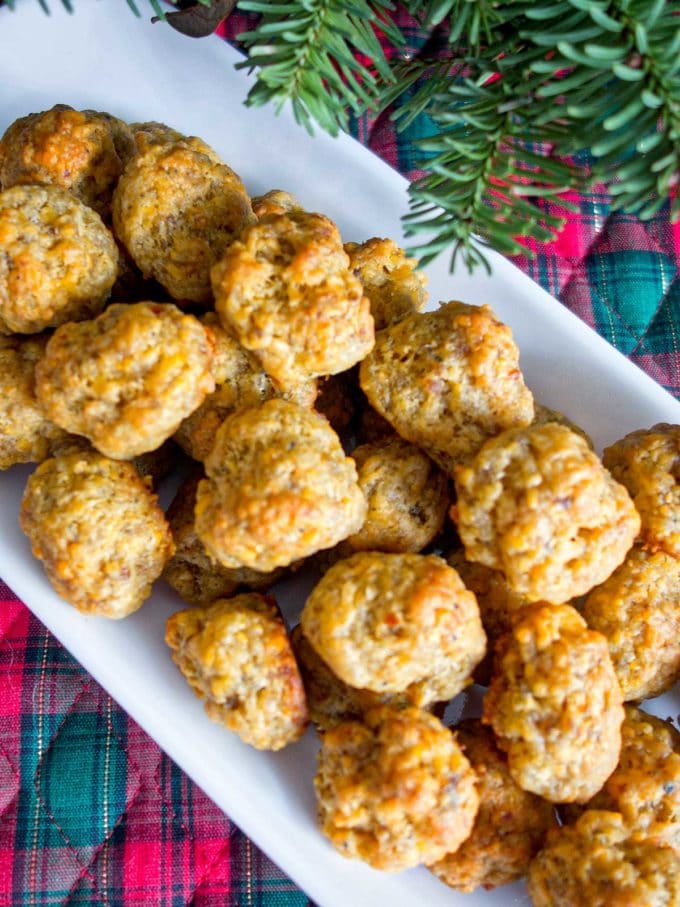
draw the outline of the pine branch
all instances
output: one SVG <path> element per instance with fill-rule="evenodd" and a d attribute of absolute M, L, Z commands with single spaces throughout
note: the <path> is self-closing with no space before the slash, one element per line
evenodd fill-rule
<path fill-rule="evenodd" d="M 396 48 L 404 40 L 389 15 L 393 8 L 391 0 L 307 0 L 240 0 L 238 9 L 262 14 L 260 23 L 255 29 L 237 37 L 249 51 L 249 59 L 240 65 L 251 70 L 257 68 L 257 80 L 247 99 L 249 105 L 258 105 L 273 102 L 279 110 L 289 100 L 296 119 L 312 133 L 314 121 L 331 134 L 348 129 L 348 110 L 358 113 L 375 105 L 383 86 L 395 80 L 376 33 L 378 28 Z"/>
<path fill-rule="evenodd" d="M 513 11 L 493 0 L 413 0 L 408 4 L 411 14 L 421 17 L 424 28 L 434 28 L 446 22 L 448 26 L 448 42 L 459 51 L 463 50 L 471 54 L 478 54 L 483 46 L 492 44 L 496 30 L 507 23 L 514 15 Z"/>
<path fill-rule="evenodd" d="M 524 5 L 527 24 L 520 36 L 544 50 L 550 50 L 550 56 L 534 62 L 531 68 L 545 80 L 537 95 L 542 98 L 561 98 L 564 111 L 573 125 L 567 138 L 557 144 L 561 153 L 588 151 L 594 156 L 593 180 L 609 183 L 615 207 L 647 218 L 662 206 L 672 187 L 677 187 L 680 171 L 680 20 L 677 9 L 661 0 L 570 0 L 566 2 Z M 680 194 L 674 194 L 672 217 L 680 217 Z M 571 34 L 564 31 L 565 5 L 571 22 Z M 533 26 L 539 20 L 541 31 Z"/>
<path fill-rule="evenodd" d="M 349 112 L 359 115 L 395 103 L 397 127 L 403 130 L 420 117 L 428 117 L 431 136 L 415 143 L 425 175 L 412 184 L 406 228 L 426 262 L 448 247 L 470 267 L 484 259 L 474 235 L 508 255 L 525 250 L 521 238 L 551 239 L 561 225 L 559 194 L 600 180 L 608 184 L 616 207 L 650 218 L 671 196 L 673 217 L 680 217 L 680 21 L 676 3 L 654 0 L 413 0 L 406 8 L 448 41 L 445 61 L 390 63 L 377 35 L 383 35 L 393 50 L 403 46 L 403 38 L 394 21 L 392 0 L 239 0 L 239 9 L 260 14 L 259 25 L 240 37 L 250 56 L 242 65 L 257 73 L 247 104 L 290 103 L 296 119 L 312 131 L 314 123 L 333 134 L 348 128 Z M 586 151 L 593 162 L 589 169 L 568 162 L 569 157 Z M 540 209 L 536 199 L 551 199 L 550 214 Z M 146 0 L 163 19 L 161 0 Z M 128 6 L 139 15 L 139 0 L 127 0 Z M 73 0 L 59 0 L 70 11 Z M 47 12 L 49 0 L 37 0 Z M 196 0 L 207 7 L 216 0 Z M 174 0 L 181 9 L 189 0 Z"/>
<path fill-rule="evenodd" d="M 454 76 L 442 62 L 429 69 L 422 85 L 396 114 L 397 128 L 403 128 L 424 112 L 433 120 L 437 134 L 417 142 L 427 174 L 409 186 L 411 213 L 404 219 L 407 236 L 427 238 L 411 249 L 425 264 L 445 249 L 452 248 L 451 267 L 460 255 L 469 269 L 485 261 L 474 236 L 507 255 L 527 251 L 519 238 L 531 236 L 542 241 L 552 240 L 563 224 L 563 217 L 541 211 L 532 199 L 549 198 L 557 202 L 558 194 L 579 184 L 580 173 L 572 164 L 552 158 L 535 146 L 535 119 L 545 113 L 549 103 L 538 101 L 528 85 L 521 88 L 507 79 L 489 80 L 483 64 L 466 61 L 467 77 Z M 542 139 L 550 143 L 564 138 L 564 128 L 557 123 L 542 129 Z M 570 206 L 560 203 L 565 212 Z"/>
<path fill-rule="evenodd" d="M 519 238 L 550 239 L 559 228 L 559 218 L 544 215 L 527 198 L 555 198 L 561 190 L 581 188 L 602 181 L 608 184 L 616 207 L 650 218 L 667 200 L 680 175 L 680 40 L 678 16 L 657 0 L 548 0 L 541 5 L 519 2 L 495 8 L 489 43 L 475 59 L 453 46 L 449 60 L 429 68 L 401 67 L 396 83 L 384 94 L 389 103 L 410 92 L 411 96 L 394 118 L 403 130 L 419 116 L 428 116 L 438 134 L 416 143 L 426 174 L 411 186 L 411 212 L 406 221 L 408 234 L 427 237 L 415 250 L 427 261 L 452 244 L 453 260 L 461 253 L 469 268 L 481 259 L 473 240 L 474 233 L 506 255 L 525 250 Z M 564 159 L 585 151 L 595 157 L 590 169 L 564 163 Z M 452 17 L 458 16 L 468 0 L 442 0 Z M 674 195 L 672 216 L 679 216 L 680 193 Z"/>

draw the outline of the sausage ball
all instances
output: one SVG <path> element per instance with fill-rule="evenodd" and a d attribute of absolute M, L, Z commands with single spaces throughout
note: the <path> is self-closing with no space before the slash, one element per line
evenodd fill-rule
<path fill-rule="evenodd" d="M 212 340 L 198 320 L 169 304 L 141 302 L 136 304 L 115 304 L 93 321 L 65 324 L 57 330 L 48 343 L 45 355 L 36 368 L 37 396 L 48 417 L 66 430 L 87 437 L 98 450 L 113 458 L 128 459 L 159 447 L 214 388 L 211 366 L 213 355 Z"/>
<path fill-rule="evenodd" d="M 110 460 L 95 451 L 75 451 L 44 461 L 30 477 L 21 504 L 20 523 L 31 544 L 34 555 L 40 560 L 56 592 L 80 611 L 117 619 L 136 611 L 150 595 L 151 587 L 174 550 L 171 534 L 156 497 L 131 463 Z"/>
<path fill-rule="evenodd" d="M 480 887 L 490 889 L 515 881 L 526 874 L 531 860 L 542 847 L 547 832 L 557 825 L 553 806 L 537 796 L 520 789 L 508 772 L 507 761 L 496 745 L 492 733 L 481 725 L 480 720 L 472 719 L 464 722 L 455 728 L 455 734 L 477 777 L 477 790 L 479 797 L 479 808 L 471 834 L 455 852 L 448 854 L 429 868 L 449 887 L 465 892 L 471 892 Z"/>
<path fill-rule="evenodd" d="M 470 833 L 478 806 L 474 772 L 451 733 L 436 717 L 414 708 L 396 709 L 381 707 L 368 712 L 363 722 L 344 722 L 323 733 L 315 784 L 321 830 L 344 857 L 362 859 L 378 869 L 396 871 L 439 860 L 447 853 L 455 851 Z"/>
<path fill-rule="evenodd" d="M 621 693 L 603 635 L 587 628 L 586 623 L 571 605 L 543 605 L 528 607 L 526 616 L 496 645 L 494 673 L 483 707 L 483 721 L 494 729 L 499 747 L 507 753 L 510 774 L 519 786 L 552 802 L 586 802 L 600 789 L 618 762 L 621 744 L 621 725 L 624 716 Z"/>
<path fill-rule="evenodd" d="M 533 601 L 565 602 L 585 593 L 608 577 L 624 558 L 639 530 L 639 518 L 625 488 L 615 482 L 583 439 L 564 426 L 552 423 L 506 432 L 486 442 L 471 463 L 455 469 L 457 503 L 452 510 L 468 559 L 503 572 L 511 590 Z"/>
<path fill-rule="evenodd" d="M 400 438 L 395 437 L 384 441 L 360 446 L 350 454 L 357 464 L 359 485 L 367 500 L 368 508 L 366 519 L 361 529 L 346 540 L 345 546 L 350 550 L 373 550 L 398 553 L 418 552 L 428 545 L 439 533 L 443 526 L 449 499 L 447 478 L 422 451 Z"/>
<path fill-rule="evenodd" d="M 474 595 L 464 587 L 457 573 L 439 557 L 414 554 L 387 554 L 376 552 L 361 552 L 335 564 L 326 572 L 305 603 L 300 619 L 303 633 L 321 657 L 346 684 L 380 693 L 405 693 L 418 706 L 452 698 L 470 682 L 472 672 L 485 653 L 486 641 Z"/>
<path fill-rule="evenodd" d="M 364 296 L 360 282 L 352 275 L 337 227 L 325 216 L 294 209 L 286 213 L 269 215 L 244 230 L 239 239 L 227 248 L 221 260 L 211 271 L 216 309 L 223 323 L 232 329 L 243 346 L 254 353 L 277 385 L 285 390 L 313 377 L 343 372 L 361 360 L 374 345 L 374 329 L 368 299 Z"/>
<path fill-rule="evenodd" d="M 241 229 L 253 219 L 249 198 L 239 177 L 227 166 L 187 142 L 182 141 L 150 143 L 130 161 L 114 193 L 113 206 L 113 222 L 116 233 L 145 277 L 153 277 L 176 299 L 204 303 L 211 302 L 209 270 Z"/>
<path fill-rule="evenodd" d="M 466 587 L 475 594 L 482 622 L 490 644 L 511 630 L 514 623 L 522 617 L 523 611 L 531 602 L 510 589 L 502 573 L 466 559 L 464 551 L 459 549 L 447 556 L 447 561 L 459 574 Z"/>
<path fill-rule="evenodd" d="M 253 213 L 258 220 L 262 220 L 270 215 L 276 215 L 283 214 L 293 211 L 298 211 L 302 210 L 300 205 L 296 198 L 290 193 L 284 190 L 273 189 L 263 195 L 252 198 Z"/>
<path fill-rule="evenodd" d="M 618 766 L 609 777 L 601 791 L 585 805 L 590 809 L 607 810 L 620 813 L 633 839 L 640 839 L 673 848 L 680 854 L 680 734 L 670 721 L 664 721 L 626 704 L 622 733 L 622 747 Z M 576 819 L 582 810 L 574 806 L 562 809 L 570 819 Z"/>
<path fill-rule="evenodd" d="M 530 865 L 528 887 L 534 907 L 644 907 L 676 907 L 680 902 L 680 860 L 670 848 L 658 848 L 654 843 L 632 839 L 621 816 L 616 813 L 596 810 L 587 810 L 575 825 L 553 830 L 549 835 L 547 844 Z"/>
<path fill-rule="evenodd" d="M 0 333 L 33 333 L 71 321 L 93 317 L 103 309 L 118 272 L 118 253 L 115 241 L 96 213 L 70 194 L 54 186 L 15 186 L 0 194 L 0 311 Z"/>
<path fill-rule="evenodd" d="M 67 437 L 65 432 L 46 418 L 36 399 L 35 388 L 35 366 L 42 356 L 47 342 L 47 336 L 25 337 L 0 337 L 0 469 L 7 469 L 17 463 L 40 462 L 50 456 L 54 447 Z"/>
<path fill-rule="evenodd" d="M 400 693 L 379 693 L 351 686 L 340 679 L 323 660 L 303 634 L 299 623 L 291 632 L 291 640 L 305 688 L 311 719 L 318 728 L 325 731 L 343 721 L 360 719 L 369 711 L 377 706 L 388 705 L 396 709 L 413 705 L 407 691 Z"/>
<path fill-rule="evenodd" d="M 186 453 L 198 461 L 204 461 L 213 447 L 217 431 L 227 416 L 242 409 L 253 408 L 274 397 L 283 397 L 308 408 L 313 405 L 316 397 L 316 383 L 313 379 L 302 383 L 284 394 L 278 391 L 255 357 L 241 346 L 231 333 L 223 329 L 214 313 L 207 313 L 200 320 L 210 331 L 215 342 L 215 356 L 212 370 L 217 387 L 192 414 L 184 420 L 177 431 L 175 438 Z"/>
<path fill-rule="evenodd" d="M 535 416 L 532 425 L 543 425 L 550 422 L 558 423 L 565 426 L 575 433 L 581 436 L 587 443 L 590 448 L 594 448 L 592 440 L 587 433 L 567 416 L 561 412 L 550 408 L 536 401 L 535 402 Z"/>
<path fill-rule="evenodd" d="M 195 136 L 186 136 L 166 124 L 155 121 L 129 124 L 134 140 L 137 153 L 143 153 L 148 150 L 150 146 L 159 145 L 171 145 L 180 142 L 205 155 L 217 163 L 223 163 L 216 152 L 206 143 L 201 139 Z"/>
<path fill-rule="evenodd" d="M 133 457 L 130 461 L 142 479 L 146 480 L 149 487 L 155 490 L 162 479 L 166 478 L 179 465 L 182 456 L 180 451 L 172 441 L 168 441 L 155 450 Z M 95 450 L 88 440 L 82 436 L 69 434 L 60 430 L 60 434 L 57 439 L 50 444 L 50 455 L 59 456 L 77 451 L 82 452 L 91 452 Z"/>
<path fill-rule="evenodd" d="M 360 365 L 360 383 L 370 403 L 394 428 L 401 436 L 420 447 L 446 471 L 475 453 L 486 439 L 505 429 L 527 426 L 534 417 L 533 399 L 523 380 L 519 367 L 519 354 L 509 327 L 499 322 L 488 306 L 477 307 L 458 302 L 443 303 L 437 311 L 411 315 L 377 335 L 374 349 Z"/>
<path fill-rule="evenodd" d="M 125 123 L 109 114 L 90 110 L 79 111 L 61 103 L 47 111 L 31 114 L 16 121 L 9 127 L 0 141 L 0 186 L 5 189 L 22 184 L 52 185 L 67 191 L 105 218 L 109 218 L 112 194 L 125 165 L 134 151 L 134 142 L 130 128 Z"/>
<path fill-rule="evenodd" d="M 476 684 L 488 686 L 491 678 L 493 659 L 493 650 L 498 639 L 508 632 L 516 621 L 522 619 L 524 608 L 531 603 L 526 599 L 510 590 L 504 576 L 500 572 L 467 560 L 463 550 L 459 549 L 446 556 L 447 561 L 459 574 L 466 588 L 473 592 L 477 601 L 484 630 L 487 637 L 487 654 L 475 670 L 473 678 Z"/>
<path fill-rule="evenodd" d="M 176 663 L 198 697 L 205 700 L 205 711 L 210 718 L 237 733 L 244 742 L 263 750 L 278 750 L 299 739 L 308 725 L 308 716 L 303 686 L 282 619 L 273 600 L 254 593 L 247 593 L 228 599 L 220 599 L 208 607 L 181 611 L 168 618 L 165 637 Z"/>
<path fill-rule="evenodd" d="M 603 461 L 614 477 L 628 489 L 641 516 L 641 533 L 644 544 L 653 550 L 661 549 L 676 557 L 680 557 L 680 425 L 660 423 L 647 430 L 634 431 L 604 450 Z"/>
<path fill-rule="evenodd" d="M 589 626 L 605 636 L 625 701 L 652 698 L 664 692 L 680 677 L 680 560 L 660 550 L 653 553 L 636 545 L 629 553 L 623 564 L 601 585 L 591 591 L 584 603 L 583 614 Z"/>
<path fill-rule="evenodd" d="M 417 260 L 407 257 L 403 249 L 390 239 L 374 237 L 362 243 L 345 243 L 345 250 L 349 256 L 351 269 L 361 282 L 365 293 L 369 298 L 376 331 L 397 323 L 408 315 L 422 310 L 428 297 L 425 287 L 427 280 L 424 274 L 417 270 Z"/>
<path fill-rule="evenodd" d="M 335 545 L 360 527 L 366 515 L 366 502 L 359 488 L 354 462 L 345 456 L 337 436 L 322 416 L 289 401 L 273 399 L 254 409 L 240 411 L 226 419 L 217 433 L 214 445 L 205 462 L 207 478 L 199 484 L 196 507 L 196 529 L 210 556 L 226 567 L 244 567 L 266 572 Z"/>
<path fill-rule="evenodd" d="M 189 478 L 181 485 L 166 514 L 175 544 L 175 553 L 165 566 L 163 576 L 186 603 L 204 607 L 219 598 L 228 597 L 241 586 L 260 591 L 268 589 L 279 578 L 279 573 L 262 573 L 246 568 L 227 568 L 212 560 L 208 555 L 203 544 L 196 534 L 194 513 L 196 492 L 202 474 L 198 473 Z"/>

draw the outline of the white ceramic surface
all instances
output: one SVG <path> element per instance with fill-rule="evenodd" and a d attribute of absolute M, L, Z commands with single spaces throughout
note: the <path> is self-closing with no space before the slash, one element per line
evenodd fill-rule
<path fill-rule="evenodd" d="M 288 116 L 275 117 L 270 109 L 248 110 L 241 105 L 250 80 L 233 69 L 237 54 L 216 37 L 197 42 L 128 14 L 124 0 L 75 0 L 76 14 L 70 18 L 54 0 L 51 19 L 44 18 L 35 0 L 19 0 L 18 15 L 0 8 L 0 132 L 16 117 L 61 102 L 109 111 L 130 120 L 160 120 L 208 140 L 241 175 L 253 195 L 274 187 L 291 189 L 308 209 L 321 210 L 336 219 L 346 239 L 361 240 L 373 235 L 401 236 L 400 217 L 406 210 L 405 180 L 349 137 L 310 139 Z M 392 876 L 337 856 L 315 828 L 311 781 L 315 746 L 311 733 L 300 743 L 276 755 L 258 753 L 209 721 L 169 658 L 163 639 L 164 618 L 180 605 L 177 596 L 161 582 L 141 611 L 121 623 L 80 616 L 53 593 L 18 527 L 16 516 L 28 468 L 17 468 L 0 475 L 0 575 L 108 691 L 197 782 L 321 907 L 446 907 L 481 907 L 529 903 L 522 885 L 466 896 L 450 891 L 422 868 Z M 542 401 L 571 415 L 602 445 L 635 428 L 663 421 L 680 422 L 680 404 L 507 261 L 492 254 L 493 274 L 449 274 L 443 259 L 427 269 L 432 300 L 458 299 L 490 303 L 515 332 L 527 381 Z M 289 615 L 304 599 L 304 581 L 287 583 L 281 594 Z M 680 699 L 676 691 L 649 704 L 651 712 L 678 717 Z"/>

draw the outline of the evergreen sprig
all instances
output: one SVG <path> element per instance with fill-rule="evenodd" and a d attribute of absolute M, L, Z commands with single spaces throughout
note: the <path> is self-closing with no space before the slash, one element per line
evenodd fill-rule
<path fill-rule="evenodd" d="M 443 61 L 425 67 L 425 81 L 395 115 L 398 128 L 404 128 L 419 114 L 429 115 L 435 134 L 415 143 L 425 175 L 410 186 L 411 212 L 406 219 L 406 231 L 422 240 L 416 250 L 427 260 L 449 246 L 472 267 L 483 257 L 473 240 L 475 233 L 498 250 L 510 254 L 523 250 L 522 238 L 548 239 L 560 229 L 560 217 L 554 210 L 561 192 L 602 181 L 609 185 L 615 207 L 649 218 L 671 197 L 672 217 L 680 216 L 680 194 L 672 192 L 680 173 L 680 12 L 661 0 L 546 0 L 542 3 L 514 2 L 493 5 L 482 0 L 471 13 L 469 0 L 418 3 L 430 25 L 441 20 L 444 6 L 454 33 L 462 16 L 477 19 L 464 44 L 456 37 Z M 398 81 L 385 91 L 385 104 L 413 92 L 420 74 L 411 66 L 400 71 Z M 551 198 L 552 214 L 534 204 L 536 198 Z M 589 167 L 568 163 L 586 152 L 592 162 Z"/>
<path fill-rule="evenodd" d="M 399 53 L 404 43 L 391 0 L 238 0 L 239 10 L 260 15 L 255 28 L 239 36 L 249 56 L 241 65 L 255 71 L 256 81 L 246 100 L 250 105 L 290 103 L 296 119 L 312 132 L 314 123 L 333 134 L 348 128 L 350 114 L 377 113 L 394 103 L 396 127 L 403 130 L 421 116 L 429 120 L 428 136 L 415 141 L 423 176 L 412 183 L 405 228 L 425 262 L 449 247 L 472 268 L 485 258 L 475 236 L 508 255 L 524 249 L 527 236 L 540 241 L 555 236 L 569 207 L 561 198 L 563 193 L 602 181 L 609 187 L 616 207 L 648 219 L 670 198 L 672 218 L 680 217 L 680 8 L 677 0 L 412 0 L 404 5 L 424 28 L 434 29 L 442 39 L 440 52 L 431 60 L 408 60 Z M 146 0 L 162 19 L 161 0 Z M 139 15 L 139 0 L 126 2 Z M 73 0 L 59 0 L 71 12 Z M 49 0 L 37 0 L 47 12 Z"/>
<path fill-rule="evenodd" d="M 455 48 L 464 48 L 471 53 L 478 53 L 482 47 L 492 42 L 495 31 L 504 24 L 509 14 L 507 9 L 494 0 L 414 0 L 409 5 L 410 11 L 421 19 L 424 27 L 430 29 L 446 23 L 448 28 L 448 43 Z"/>
<path fill-rule="evenodd" d="M 550 56 L 534 62 L 530 68 L 547 80 L 536 92 L 541 99 L 559 98 L 571 125 L 569 138 L 559 146 L 563 154 L 589 150 L 594 158 L 593 179 L 609 183 L 615 207 L 648 218 L 663 205 L 680 174 L 680 10 L 664 0 L 619 0 L 615 4 L 604 0 L 564 0 L 525 7 L 527 26 L 519 36 L 551 52 Z M 672 201 L 675 216 L 680 215 L 680 193 Z M 570 71 L 566 79 L 560 73 Z M 569 27 L 563 26 L 568 15 Z"/>
<path fill-rule="evenodd" d="M 417 142 L 426 174 L 409 185 L 411 212 L 405 218 L 405 234 L 415 238 L 429 237 L 412 248 L 425 264 L 448 247 L 452 250 L 451 267 L 460 254 L 469 268 L 486 261 L 474 234 L 506 255 L 527 251 L 518 238 L 531 236 L 540 241 L 549 241 L 562 226 L 569 203 L 557 201 L 562 213 L 541 212 L 534 199 L 556 197 L 583 181 L 576 166 L 551 157 L 536 143 L 536 120 L 546 113 L 547 102 L 539 102 L 529 89 L 518 98 L 510 81 L 491 77 L 481 61 L 471 66 L 468 60 L 464 74 L 451 74 L 446 63 L 429 68 L 425 82 L 396 113 L 397 127 L 404 128 L 426 111 L 435 127 L 433 135 Z M 542 141 L 554 144 L 566 137 L 564 125 L 547 123 L 541 131 Z"/>
<path fill-rule="evenodd" d="M 249 105 L 275 104 L 278 110 L 289 100 L 296 119 L 311 132 L 313 121 L 331 134 L 348 129 L 348 109 L 357 114 L 375 106 L 385 85 L 391 84 L 395 78 L 376 33 L 379 29 L 396 48 L 404 42 L 400 32 L 388 16 L 394 5 L 388 0 L 290 0 L 241 0 L 238 7 L 243 11 L 262 14 L 257 28 L 237 36 L 248 51 L 248 60 L 239 65 L 251 69 L 257 68 L 257 80 L 247 99 Z"/>

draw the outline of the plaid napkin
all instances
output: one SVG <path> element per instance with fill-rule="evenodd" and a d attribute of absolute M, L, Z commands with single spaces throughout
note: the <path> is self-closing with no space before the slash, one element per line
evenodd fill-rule
<path fill-rule="evenodd" d="M 4 585 L 0 587 L 0 905 L 191 905 L 201 907 L 305 907 L 309 899 L 245 837 L 108 696 Z M 611 212 L 611 200 L 603 190 L 576 200 L 579 208 L 561 237 L 548 247 L 535 248 L 536 257 L 517 259 L 518 265 L 676 396 L 680 396 L 680 224 L 670 225 L 666 209 L 646 224 Z M 357 138 L 409 177 L 416 174 L 406 135 L 397 137 L 387 115 L 373 121 L 364 118 L 353 125 Z M 414 53 L 428 37 L 407 23 Z M 244 16 L 229 19 L 230 37 L 248 25 Z"/>

